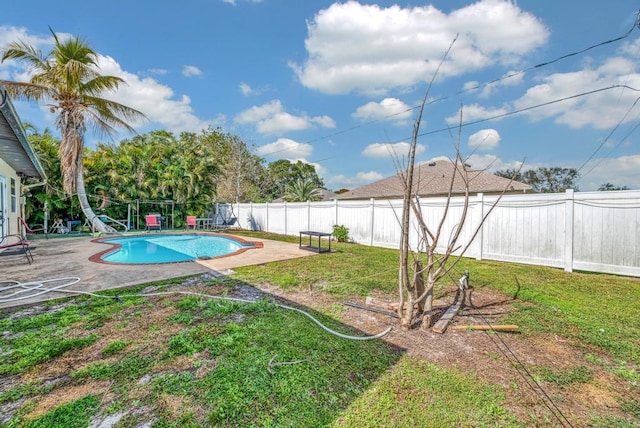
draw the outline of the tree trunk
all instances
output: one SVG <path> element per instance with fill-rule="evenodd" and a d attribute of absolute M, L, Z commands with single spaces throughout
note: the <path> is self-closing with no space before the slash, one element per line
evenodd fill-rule
<path fill-rule="evenodd" d="M 423 330 L 429 330 L 432 318 L 433 300 L 433 292 L 435 284 L 435 281 L 430 272 L 427 276 L 427 281 L 426 288 L 427 292 L 426 297 L 424 301 L 424 309 L 421 328 Z"/>
<path fill-rule="evenodd" d="M 84 178 L 84 172 L 82 162 L 82 153 L 78 158 L 77 162 L 76 179 L 76 189 L 79 203 L 84 215 L 92 225 L 92 230 L 96 230 L 101 233 L 112 233 L 116 230 L 107 225 L 99 219 L 93 211 L 88 200 L 85 187 Z"/>
<path fill-rule="evenodd" d="M 414 287 L 413 285 L 414 292 L 414 300 L 417 300 L 418 310 L 419 313 L 423 313 L 425 308 L 425 304 L 424 299 L 419 299 L 425 291 L 424 281 L 423 268 L 422 263 L 418 260 L 414 260 Z"/>

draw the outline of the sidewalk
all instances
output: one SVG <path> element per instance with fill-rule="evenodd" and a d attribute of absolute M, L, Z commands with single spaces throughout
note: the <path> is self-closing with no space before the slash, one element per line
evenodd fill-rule
<path fill-rule="evenodd" d="M 77 277 L 81 280 L 70 288 L 77 290 L 94 292 L 102 290 L 132 286 L 155 281 L 216 271 L 227 274 L 228 270 L 236 267 L 273 262 L 298 257 L 310 256 L 316 253 L 299 249 L 297 244 L 242 237 L 248 241 L 261 241 L 264 248 L 252 249 L 238 255 L 202 261 L 147 265 L 128 265 L 96 263 L 89 261 L 89 257 L 112 246 L 92 241 L 91 237 L 66 238 L 32 240 L 33 264 L 29 265 L 24 256 L 0 256 L 0 283 L 8 281 L 30 282 L 69 277 Z M 69 293 L 52 292 L 32 298 L 11 302 L 0 302 L 0 309 L 37 303 L 62 297 L 68 297 Z"/>

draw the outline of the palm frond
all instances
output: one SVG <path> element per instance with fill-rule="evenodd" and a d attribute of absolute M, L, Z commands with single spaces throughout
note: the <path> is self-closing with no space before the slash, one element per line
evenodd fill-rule
<path fill-rule="evenodd" d="M 48 87 L 36 84 L 25 82 L 19 82 L 0 80 L 0 81 L 6 89 L 10 96 L 14 99 L 28 101 L 51 101 L 52 95 Z"/>

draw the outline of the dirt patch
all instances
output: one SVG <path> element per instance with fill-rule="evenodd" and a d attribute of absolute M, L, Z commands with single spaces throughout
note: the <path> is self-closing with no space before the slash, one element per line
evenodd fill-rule
<path fill-rule="evenodd" d="M 239 284 L 232 286 L 206 285 L 210 278 L 205 276 L 171 288 L 182 292 L 221 295 L 255 301 L 265 297 L 286 304 L 330 314 L 356 330 L 355 335 L 374 335 L 390 327 L 394 328 L 383 340 L 405 350 L 411 356 L 474 376 L 480 381 L 500 386 L 505 395 L 506 407 L 525 425 L 552 426 L 559 425 L 552 406 L 557 406 L 575 427 L 585 426 L 595 414 L 622 415 L 617 409 L 626 385 L 618 378 L 585 358 L 585 349 L 578 347 L 561 334 L 528 337 L 518 333 L 496 333 L 449 329 L 444 335 L 418 329 L 408 331 L 399 328 L 398 320 L 389 316 L 343 305 L 345 300 L 365 306 L 364 297 L 338 298 L 316 289 L 283 289 L 267 283 L 255 287 Z M 8 390 L 20 383 L 31 382 L 55 385 L 55 390 L 39 398 L 29 418 L 44 414 L 62 404 L 79 399 L 89 394 L 103 394 L 108 391 L 110 383 L 93 381 L 76 385 L 69 374 L 90 364 L 115 362 L 131 351 L 129 343 L 145 355 L 160 355 L 168 350 L 167 338 L 184 331 L 184 324 L 167 321 L 179 312 L 174 304 L 187 296 L 177 294 L 150 298 L 150 305 L 142 309 L 138 307 L 125 308 L 91 331 L 80 323 L 69 329 L 68 337 L 84 337 L 94 332 L 102 338 L 87 348 L 71 350 L 50 362 L 43 363 L 21 376 L 0 378 L 0 392 Z M 489 289 L 476 289 L 469 293 L 461 311 L 454 319 L 453 325 L 497 324 L 514 309 L 515 300 L 511 297 Z M 128 396 L 130 400 L 142 400 L 151 393 L 153 378 L 165 373 L 189 372 L 199 379 L 218 367 L 205 348 L 202 352 L 173 358 L 170 362 L 156 364 L 146 376 L 133 383 Z M 561 372 L 585 365 L 594 374 L 591 382 L 560 385 L 542 380 L 538 374 L 541 367 Z M 170 415 L 179 415 L 182 407 L 195 405 L 173 395 L 162 395 L 162 411 Z M 155 418 L 154 411 L 131 408 L 118 417 L 149 421 Z M 126 346 L 115 355 L 105 355 L 104 350 L 114 341 L 126 342 Z M 441 296 L 446 305 L 452 303 L 456 291 L 454 287 Z M 42 308 L 36 307 L 10 315 L 18 317 L 37 314 Z M 165 288 L 148 287 L 142 292 L 151 294 Z M 243 318 L 232 315 L 228 321 L 243 322 Z M 373 297 L 390 300 L 390 296 L 377 293 Z M 108 392 L 101 399 L 107 404 L 112 398 Z M 193 407 L 195 414 L 205 414 L 206 410 Z M 10 403 L 17 409 L 25 400 Z"/>
<path fill-rule="evenodd" d="M 554 406 L 558 407 L 575 427 L 586 426 L 594 415 L 605 414 L 623 416 L 617 410 L 620 397 L 617 391 L 624 390 L 623 382 L 606 371 L 600 366 L 586 362 L 584 349 L 573 346 L 570 340 L 560 334 L 544 337 L 526 337 L 518 333 L 499 333 L 448 329 L 444 335 L 418 329 L 408 331 L 399 328 L 398 321 L 392 317 L 352 307 L 345 307 L 339 314 L 340 320 L 367 335 L 376 334 L 389 327 L 393 327 L 393 331 L 384 337 L 385 341 L 406 350 L 408 354 L 438 365 L 476 376 L 479 381 L 501 386 L 506 396 L 506 407 L 525 424 L 539 424 L 546 420 L 549 426 L 557 426 L 562 417 Z M 511 297 L 492 290 L 478 289 L 468 294 L 459 315 L 455 317 L 452 325 L 499 324 L 501 319 L 512 311 L 515 300 Z M 269 284 L 259 284 L 259 288 L 266 292 L 311 308 L 335 314 L 333 308 L 344 303 L 344 299 L 338 299 L 325 293 L 295 289 L 284 290 Z M 580 365 L 586 366 L 594 373 L 595 381 L 562 386 L 540 380 L 536 370 L 543 367 L 558 371 L 570 370 Z M 443 300 L 448 303 L 452 302 L 455 295 L 455 287 L 445 293 Z M 350 301 L 365 306 L 365 298 L 353 297 Z M 390 296 L 377 293 L 371 297 L 390 300 Z"/>
<path fill-rule="evenodd" d="M 97 395 L 104 394 L 112 382 L 106 381 L 101 382 L 89 382 L 77 385 L 73 385 L 56 388 L 52 393 L 43 396 L 37 403 L 33 411 L 27 415 L 27 419 L 35 418 L 48 413 L 61 405 L 78 400 L 89 395 Z"/>

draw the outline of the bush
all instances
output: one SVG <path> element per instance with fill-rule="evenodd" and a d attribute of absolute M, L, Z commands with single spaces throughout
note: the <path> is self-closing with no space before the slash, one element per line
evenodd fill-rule
<path fill-rule="evenodd" d="M 339 243 L 340 242 L 348 242 L 349 238 L 349 229 L 346 227 L 342 225 L 334 225 L 333 228 L 333 235 Z"/>

